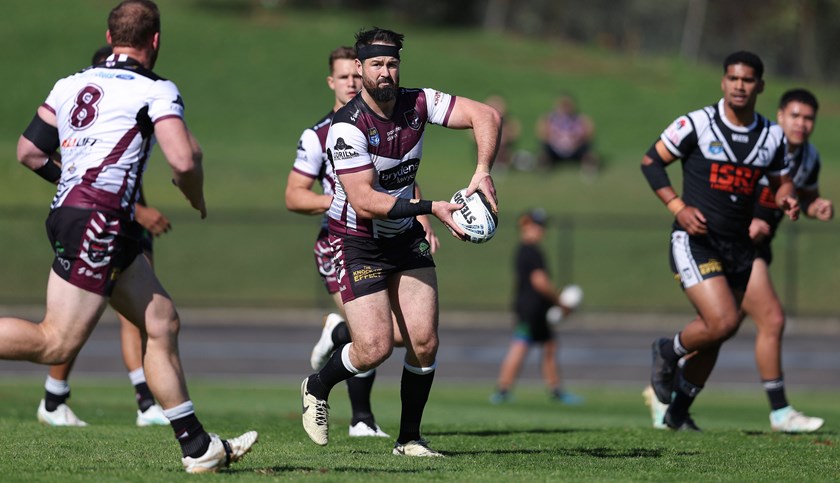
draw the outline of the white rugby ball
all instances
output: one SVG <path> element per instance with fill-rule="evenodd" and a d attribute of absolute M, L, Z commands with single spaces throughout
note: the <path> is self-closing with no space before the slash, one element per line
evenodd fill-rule
<path fill-rule="evenodd" d="M 546 314 L 546 321 L 552 325 L 556 325 L 560 323 L 564 318 L 563 309 L 557 305 L 553 305 L 553 306 L 549 308 Z"/>
<path fill-rule="evenodd" d="M 491 206 L 483 193 L 477 191 L 469 197 L 465 196 L 466 189 L 461 189 L 453 195 L 450 202 L 465 205 L 462 209 L 453 213 L 453 220 L 467 234 L 467 240 L 473 243 L 483 243 L 492 239 L 495 234 L 497 228 L 498 218 L 496 214 L 492 212 Z"/>
<path fill-rule="evenodd" d="M 575 284 L 571 284 L 564 287 L 559 296 L 559 300 L 560 304 L 570 309 L 575 309 L 580 305 L 583 299 L 583 291 L 581 287 Z"/>

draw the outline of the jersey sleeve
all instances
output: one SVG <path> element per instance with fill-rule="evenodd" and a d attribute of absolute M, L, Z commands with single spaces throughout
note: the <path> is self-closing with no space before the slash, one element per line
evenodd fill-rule
<path fill-rule="evenodd" d="M 821 161 L 818 152 L 814 152 L 814 164 L 812 170 L 799 188 L 805 190 L 818 190 L 818 185 L 819 174 L 821 167 Z"/>
<path fill-rule="evenodd" d="M 664 130 L 660 137 L 669 152 L 678 158 L 683 158 L 689 154 L 693 149 L 697 147 L 698 139 L 696 131 L 693 123 L 688 115 L 683 115 L 678 118 Z"/>
<path fill-rule="evenodd" d="M 311 178 L 316 179 L 319 175 L 324 162 L 323 149 L 316 133 L 311 129 L 306 129 L 302 134 L 298 142 L 296 157 L 293 167 L 294 171 Z"/>
<path fill-rule="evenodd" d="M 149 94 L 148 103 L 149 110 L 148 113 L 149 117 L 153 123 L 172 117 L 184 118 L 184 103 L 176 86 L 173 82 L 160 80 L 154 83 Z"/>
<path fill-rule="evenodd" d="M 329 129 L 326 145 L 328 159 L 332 164 L 336 175 L 347 174 L 374 168 L 370 157 L 367 138 L 355 125 L 344 122 L 334 122 Z"/>
<path fill-rule="evenodd" d="M 456 97 L 433 89 L 424 88 L 423 91 L 425 95 L 426 105 L 428 116 L 428 121 L 433 124 L 446 126 L 456 101 Z"/>

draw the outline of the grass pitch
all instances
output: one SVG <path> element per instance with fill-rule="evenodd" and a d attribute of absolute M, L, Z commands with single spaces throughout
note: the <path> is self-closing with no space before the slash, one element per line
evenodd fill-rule
<path fill-rule="evenodd" d="M 709 388 L 695 404 L 695 418 L 705 431 L 699 435 L 652 430 L 637 387 L 571 386 L 587 400 L 582 406 L 566 406 L 550 403 L 540 387 L 520 386 L 513 403 L 495 407 L 488 402 L 489 385 L 436 383 L 424 419 L 424 436 L 447 458 L 430 460 L 401 458 L 390 455 L 392 439 L 348 438 L 349 408 L 343 387 L 332 394 L 331 443 L 321 448 L 310 442 L 301 428 L 298 384 L 294 382 L 209 382 L 195 379 L 191 387 L 198 414 L 207 430 L 230 436 L 251 428 L 260 431 L 260 441 L 243 461 L 222 473 L 208 478 L 241 481 L 263 481 L 297 479 L 331 481 L 427 481 L 685 480 L 792 481 L 833 480 L 839 477 L 837 422 L 840 418 L 836 391 L 792 391 L 806 413 L 825 417 L 828 422 L 822 431 L 811 435 L 788 435 L 769 432 L 766 403 L 761 392 Z M 38 381 L 7 380 L 0 383 L 0 430 L 5 442 L 0 449 L 0 473 L 5 481 L 167 481 L 197 478 L 184 473 L 179 462 L 180 454 L 169 427 L 134 428 L 131 389 L 124 381 L 78 380 L 74 382 L 73 409 L 92 425 L 86 428 L 49 428 L 37 424 L 34 414 L 42 389 Z M 394 436 L 399 422 L 398 383 L 384 379 L 375 386 L 373 402 L 379 424 Z"/>

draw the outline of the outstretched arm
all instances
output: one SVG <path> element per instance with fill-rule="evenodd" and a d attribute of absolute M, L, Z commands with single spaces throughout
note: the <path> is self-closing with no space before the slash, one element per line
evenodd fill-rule
<path fill-rule="evenodd" d="M 199 211 L 203 220 L 207 215 L 203 191 L 203 170 L 202 166 L 203 154 L 197 141 L 181 118 L 170 117 L 159 121 L 155 125 L 155 135 L 163 153 L 173 172 L 173 183 L 179 188 L 189 201 L 192 207 Z"/>

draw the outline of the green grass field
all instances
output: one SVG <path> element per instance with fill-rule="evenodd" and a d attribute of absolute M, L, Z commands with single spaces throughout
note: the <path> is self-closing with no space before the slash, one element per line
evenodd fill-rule
<path fill-rule="evenodd" d="M 295 383 L 212 382 L 196 380 L 190 389 L 204 427 L 227 436 L 252 428 L 260 431 L 260 441 L 245 459 L 221 476 L 226 481 L 259 481 L 301 479 L 324 481 L 543 481 L 574 480 L 615 481 L 826 481 L 840 478 L 837 423 L 840 419 L 836 391 L 795 391 L 809 413 L 821 415 L 829 421 L 823 430 L 813 435 L 788 435 L 769 432 L 765 397 L 757 390 L 708 389 L 695 404 L 695 417 L 705 432 L 689 434 L 650 429 L 647 411 L 641 402 L 640 387 L 586 386 L 574 389 L 587 398 L 583 406 L 562 406 L 550 403 L 537 386 L 521 386 L 513 403 L 497 407 L 487 403 L 488 387 L 475 384 L 436 383 L 424 419 L 423 433 L 446 458 L 431 460 L 404 459 L 390 455 L 391 439 L 349 439 L 346 434 L 350 409 L 341 390 L 333 398 L 331 443 L 322 449 L 309 441 L 301 427 L 298 387 Z M 73 408 L 92 425 L 86 428 L 47 428 L 36 423 L 34 413 L 41 387 L 38 383 L 9 380 L 0 383 L 0 427 L 5 443 L 0 450 L 0 473 L 5 481 L 169 481 L 194 479 L 181 471 L 178 448 L 169 427 L 139 428 L 133 427 L 133 403 L 124 381 L 74 381 Z M 373 401 L 381 427 L 394 434 L 399 418 L 398 385 L 384 380 L 375 387 Z"/>
<path fill-rule="evenodd" d="M 557 220 L 546 244 L 557 282 L 575 281 L 585 288 L 589 307 L 600 310 L 688 310 L 687 304 L 672 281 L 666 261 L 670 216 L 652 194 L 638 169 L 640 158 L 663 128 L 678 115 L 719 99 L 720 68 L 715 65 L 690 65 L 676 59 L 621 55 L 595 48 L 465 30 L 419 28 L 380 13 L 319 10 L 262 9 L 258 1 L 162 0 L 163 47 L 156 71 L 176 81 L 187 104 L 187 120 L 204 147 L 208 219 L 201 223 L 169 181 L 170 175 L 159 153 L 154 156 L 144 182 L 148 199 L 173 219 L 174 231 L 157 242 L 158 273 L 180 305 L 303 307 L 325 302 L 309 253 L 319 220 L 288 213 L 283 206 L 283 189 L 300 133 L 329 109 L 333 99 L 325 84 L 327 53 L 337 45 L 351 43 L 357 29 L 376 24 L 406 32 L 401 84 L 432 87 L 479 100 L 499 92 L 508 98 L 510 110 L 523 124 L 521 148 L 535 151 L 534 124 L 559 92 L 572 92 L 597 124 L 597 148 L 606 160 L 606 170 L 596 180 L 585 183 L 573 168 L 544 173 L 507 173 L 496 176 L 501 208 L 500 232 L 491 243 L 477 247 L 446 238 L 437 258 L 443 308 L 504 310 L 508 306 L 515 218 L 525 207 L 544 206 Z M 41 304 L 51 255 L 42 227 L 53 188 L 14 162 L 15 142 L 56 79 L 84 66 L 93 50 L 104 42 L 105 17 L 114 2 L 35 0 L 5 4 L 5 16 L 16 19 L 0 31 L 4 45 L 17 46 L 0 51 L 0 66 L 14 94 L 0 97 L 0 152 L 7 153 L 0 165 L 0 245 L 4 269 L 16 275 L 0 279 L 0 303 Z M 782 293 L 798 288 L 796 299 L 785 302 L 810 314 L 832 314 L 840 310 L 840 299 L 831 295 L 840 282 L 837 225 L 804 221 L 798 248 L 773 266 Z M 427 198 L 447 199 L 470 179 L 475 150 L 467 133 L 432 127 L 428 130 L 420 181 Z M 814 141 L 824 155 L 821 189 L 829 197 L 840 195 L 840 165 L 832 161 L 840 149 L 840 88 L 811 84 L 822 102 Z M 779 94 L 800 81 L 768 77 L 766 91 L 759 99 L 759 109 L 772 117 Z M 777 252 L 784 255 L 789 236 L 783 231 Z M 680 176 L 676 167 L 669 172 L 678 186 Z"/>

